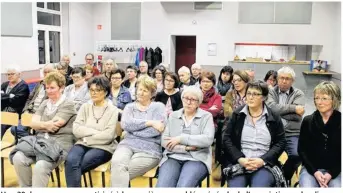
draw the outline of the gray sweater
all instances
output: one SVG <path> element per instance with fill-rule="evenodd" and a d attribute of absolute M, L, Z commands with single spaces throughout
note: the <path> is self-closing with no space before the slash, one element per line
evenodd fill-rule
<path fill-rule="evenodd" d="M 70 100 L 74 102 L 75 108 L 77 112 L 78 112 L 82 104 L 83 104 L 90 100 L 90 96 L 87 83 L 86 81 L 79 89 L 76 93 L 75 90 L 75 85 L 73 84 L 66 87 L 64 91 L 64 95 Z"/>
<path fill-rule="evenodd" d="M 167 162 L 168 157 L 177 158 L 200 161 L 204 163 L 207 168 L 209 173 L 211 173 L 212 155 L 211 145 L 213 144 L 215 130 L 213 121 L 212 114 L 199 108 L 198 109 L 192 122 L 190 126 L 190 134 L 183 133 L 183 126 L 185 123 L 182 118 L 183 112 L 183 108 L 170 114 L 167 125 L 163 133 L 162 140 L 162 145 L 165 149 L 168 141 L 164 138 L 169 137 L 175 137 L 180 136 L 181 140 L 180 144 L 175 146 L 171 152 L 167 148 L 163 153 L 163 157 L 159 165 L 161 166 L 166 160 Z M 197 147 L 197 151 L 185 151 L 185 146 L 193 146 Z M 189 153 L 190 155 L 192 159 L 189 159 Z M 184 156 L 184 158 L 181 157 Z"/>
<path fill-rule="evenodd" d="M 164 103 L 158 102 L 152 102 L 146 111 L 140 111 L 137 107 L 137 102 L 133 102 L 126 105 L 122 114 L 121 125 L 122 129 L 127 132 L 124 139 L 119 143 L 119 146 L 123 145 L 131 148 L 154 156 L 158 158 L 162 158 L 161 137 L 161 133 L 152 127 L 146 127 L 146 120 L 163 120 L 165 124 L 167 120 L 167 116 Z"/>
<path fill-rule="evenodd" d="M 299 136 L 300 132 L 300 128 L 302 119 L 302 116 L 298 115 L 295 110 L 297 105 L 305 106 L 305 97 L 303 92 L 297 88 L 291 87 L 285 105 L 281 104 L 279 104 L 279 88 L 280 87 L 276 86 L 273 88 L 269 89 L 269 94 L 266 103 L 274 112 L 278 112 L 282 118 L 288 121 L 288 123 L 285 127 L 285 135 L 286 137 L 295 136 Z"/>

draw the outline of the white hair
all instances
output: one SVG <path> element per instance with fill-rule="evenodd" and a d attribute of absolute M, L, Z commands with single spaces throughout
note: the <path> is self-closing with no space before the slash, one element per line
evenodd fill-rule
<path fill-rule="evenodd" d="M 67 58 L 70 59 L 70 56 L 67 54 L 66 54 L 62 56 L 61 60 L 63 60 L 63 58 Z"/>
<path fill-rule="evenodd" d="M 191 67 L 192 70 L 194 68 L 201 69 L 201 65 L 196 63 L 194 63 Z"/>
<path fill-rule="evenodd" d="M 178 73 L 185 72 L 189 74 L 190 74 L 190 69 L 188 67 L 184 66 L 182 66 L 178 71 Z"/>
<path fill-rule="evenodd" d="M 182 92 L 181 97 L 183 98 L 186 93 L 194 94 L 198 99 L 199 101 L 199 106 L 202 103 L 203 99 L 203 93 L 199 87 L 193 85 L 191 86 L 185 87 Z"/>
<path fill-rule="evenodd" d="M 56 69 L 56 65 L 53 63 L 49 63 L 45 65 L 43 69 L 49 68 Z"/>
<path fill-rule="evenodd" d="M 294 81 L 296 76 L 296 75 L 294 70 L 290 67 L 289 66 L 285 66 L 283 67 L 280 69 L 279 69 L 277 73 L 279 74 L 277 75 L 282 74 L 290 74 L 292 77 Z"/>
<path fill-rule="evenodd" d="M 112 64 L 115 69 L 119 68 L 118 67 L 118 66 L 114 61 L 113 59 L 107 59 L 105 63 L 106 64 L 107 63 Z"/>
<path fill-rule="evenodd" d="M 11 70 L 11 71 L 15 71 L 17 73 L 21 73 L 21 70 L 19 65 L 8 65 L 8 67 L 6 67 L 6 70 L 7 72 Z"/>

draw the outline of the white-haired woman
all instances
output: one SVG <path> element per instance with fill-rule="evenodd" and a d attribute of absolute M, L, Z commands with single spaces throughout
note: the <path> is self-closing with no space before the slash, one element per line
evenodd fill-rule
<path fill-rule="evenodd" d="M 191 80 L 191 76 L 190 69 L 188 67 L 184 66 L 182 66 L 178 71 L 178 73 L 180 81 L 180 91 L 182 92 L 183 89 L 188 86 L 195 85 L 196 82 L 192 79 Z"/>
<path fill-rule="evenodd" d="M 211 113 L 203 110 L 199 107 L 203 99 L 203 94 L 199 87 L 191 86 L 184 89 L 182 96 L 183 108 L 170 114 L 167 125 L 162 137 L 162 145 L 165 149 L 160 165 L 157 187 L 195 187 L 211 172 L 212 156 L 211 145 L 214 139 L 214 125 Z"/>
<path fill-rule="evenodd" d="M 299 183 L 300 187 L 341 187 L 341 113 L 339 109 L 341 101 L 341 91 L 338 85 L 334 84 L 333 82 L 325 81 L 316 86 L 314 90 L 314 102 L 317 109 L 314 113 L 305 117 L 302 122 L 299 139 L 298 152 L 303 164 L 300 174 L 300 179 Z"/>

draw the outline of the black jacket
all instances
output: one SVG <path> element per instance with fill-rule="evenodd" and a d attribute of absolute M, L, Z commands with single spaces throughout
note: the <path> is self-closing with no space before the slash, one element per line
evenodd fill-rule
<path fill-rule="evenodd" d="M 238 164 L 238 159 L 245 156 L 241 151 L 241 137 L 244 124 L 246 116 L 244 112 L 240 112 L 245 106 L 245 104 L 234 111 L 226 129 L 223 135 L 223 144 L 224 156 L 223 165 L 225 166 L 229 164 Z M 278 159 L 284 150 L 286 143 L 285 138 L 285 134 L 280 116 L 274 112 L 267 106 L 268 116 L 266 118 L 266 125 L 271 135 L 271 142 L 269 151 L 265 154 L 261 156 L 265 163 L 271 166 L 278 164 Z"/>
<path fill-rule="evenodd" d="M 156 94 L 155 101 L 160 102 L 161 102 L 166 105 L 169 97 L 170 97 L 172 106 L 172 110 L 175 111 L 180 109 L 184 107 L 183 106 L 181 99 L 181 93 L 179 91 L 172 95 L 168 95 L 163 91 L 162 91 Z"/>
<path fill-rule="evenodd" d="M 156 47 L 154 51 L 153 62 L 154 66 L 153 64 L 152 69 L 162 63 L 162 50 L 158 47 Z"/>
<path fill-rule="evenodd" d="M 302 163 L 310 174 L 313 175 L 319 169 L 326 169 L 333 179 L 337 177 L 341 172 L 341 112 L 335 110 L 325 125 L 319 112 L 320 111 L 316 111 L 312 114 L 305 117 L 301 125 L 298 147 L 298 153 L 302 160 Z"/>
<path fill-rule="evenodd" d="M 226 96 L 226 93 L 233 88 L 233 84 L 232 83 L 228 83 L 224 84 L 220 81 L 218 81 L 217 85 L 218 93 L 222 96 Z"/>
<path fill-rule="evenodd" d="M 5 108 L 9 108 L 14 110 L 14 111 L 20 115 L 21 114 L 30 93 L 28 85 L 23 79 L 22 81 L 17 84 L 10 92 L 6 94 L 6 90 L 9 84 L 9 81 L 5 82 L 1 85 L 1 92 L 2 90 L 1 97 L 1 111 L 4 111 Z M 12 98 L 10 98 L 10 94 L 14 94 L 15 96 Z M 13 112 L 13 111 L 9 111 L 9 112 Z"/>

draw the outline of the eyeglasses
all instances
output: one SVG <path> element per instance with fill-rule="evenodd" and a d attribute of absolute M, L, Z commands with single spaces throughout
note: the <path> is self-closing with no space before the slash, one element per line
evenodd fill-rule
<path fill-rule="evenodd" d="M 182 97 L 182 100 L 185 102 L 194 104 L 195 103 L 199 101 L 199 100 L 191 98 Z"/>
<path fill-rule="evenodd" d="M 89 61 L 94 59 L 87 59 L 86 57 L 86 60 L 90 60 Z"/>
<path fill-rule="evenodd" d="M 242 82 L 242 79 L 240 78 L 236 79 L 234 79 L 233 78 L 232 83 L 238 82 Z"/>
<path fill-rule="evenodd" d="M 176 82 L 172 79 L 166 79 L 164 80 L 171 83 L 175 83 Z"/>
<path fill-rule="evenodd" d="M 210 83 L 214 83 L 212 81 L 208 80 L 202 80 L 201 83 L 205 83 L 209 84 Z"/>
<path fill-rule="evenodd" d="M 155 74 L 163 74 L 160 72 L 155 72 Z"/>
<path fill-rule="evenodd" d="M 327 102 L 334 99 L 330 98 L 321 98 L 317 97 L 313 99 L 317 102 L 322 101 L 323 102 Z"/>
<path fill-rule="evenodd" d="M 247 97 L 251 97 L 256 98 L 257 96 L 261 96 L 263 94 L 259 93 L 253 93 L 247 92 L 246 95 Z"/>
<path fill-rule="evenodd" d="M 287 82 L 292 80 L 292 78 L 288 77 L 278 77 L 279 80 L 283 81 L 287 81 Z"/>
<path fill-rule="evenodd" d="M 7 76 L 13 76 L 17 73 L 7 73 Z"/>
<path fill-rule="evenodd" d="M 89 89 L 89 92 L 92 93 L 98 94 L 102 91 L 104 90 L 102 89 L 96 89 L 92 90 L 94 89 Z"/>
<path fill-rule="evenodd" d="M 81 79 L 81 77 L 79 76 L 71 76 L 72 79 L 77 80 Z"/>
<path fill-rule="evenodd" d="M 111 80 L 121 80 L 123 78 L 119 77 L 111 77 Z"/>

